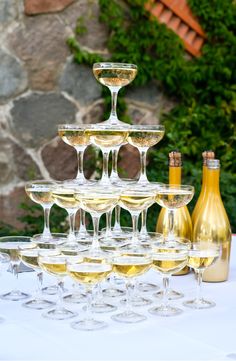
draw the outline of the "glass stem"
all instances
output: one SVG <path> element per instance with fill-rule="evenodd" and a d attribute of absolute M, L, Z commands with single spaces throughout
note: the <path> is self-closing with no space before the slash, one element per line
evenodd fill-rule
<path fill-rule="evenodd" d="M 170 276 L 165 275 L 163 278 L 163 296 L 162 303 L 164 308 L 167 308 L 168 306 L 168 301 L 169 303 L 168 296 L 169 288 Z"/>
<path fill-rule="evenodd" d="M 143 210 L 141 214 L 141 218 L 142 222 L 141 223 L 141 227 L 140 234 L 142 235 L 146 235 L 147 233 L 146 223 L 147 219 L 147 209 Z"/>
<path fill-rule="evenodd" d="M 80 209 L 79 212 L 80 218 L 80 222 L 79 233 L 87 233 L 86 226 L 86 212 L 82 209 Z"/>
<path fill-rule="evenodd" d="M 59 278 L 58 278 L 57 282 L 58 290 L 58 299 L 56 307 L 57 308 L 59 309 L 63 307 L 63 297 L 64 287 L 64 283 L 63 279 Z"/>
<path fill-rule="evenodd" d="M 46 236 L 47 237 L 51 235 L 49 221 L 51 206 L 49 207 L 43 207 L 44 211 L 44 225 L 43 236 Z"/>
<path fill-rule="evenodd" d="M 139 233 L 138 229 L 138 225 L 139 213 L 133 213 L 132 216 L 133 231 L 132 240 L 132 244 L 134 245 L 138 243 L 138 233 Z"/>
<path fill-rule="evenodd" d="M 75 238 L 75 218 L 77 210 L 75 211 L 68 211 L 69 221 L 69 232 L 68 239 L 69 241 L 73 241 Z"/>
<path fill-rule="evenodd" d="M 111 225 L 112 221 L 112 210 L 106 213 L 106 237 L 112 236 L 111 228 L 112 224 Z"/>
<path fill-rule="evenodd" d="M 169 241 L 174 240 L 175 236 L 174 238 L 174 217 L 175 213 L 174 209 L 168 209 L 168 231 L 167 240 Z"/>
<path fill-rule="evenodd" d="M 92 318 L 92 305 L 93 297 L 93 293 L 91 288 L 87 286 L 86 288 L 87 302 L 86 309 L 86 313 L 85 320 L 91 320 Z"/>
<path fill-rule="evenodd" d="M 202 285 L 203 271 L 201 270 L 196 270 L 197 280 L 197 288 L 196 301 L 199 302 L 200 302 L 200 301 L 202 297 Z"/>
<path fill-rule="evenodd" d="M 110 177 L 116 180 L 117 179 L 119 179 L 117 166 L 118 158 L 119 148 L 121 147 L 117 147 L 117 148 L 112 150 L 112 169 Z"/>
<path fill-rule="evenodd" d="M 146 159 L 147 151 L 146 149 L 144 150 L 139 150 L 140 152 L 140 156 L 141 168 L 139 182 L 146 183 L 148 183 L 147 175 L 146 174 Z"/>
<path fill-rule="evenodd" d="M 127 279 L 125 283 L 126 287 L 126 306 L 125 313 L 128 314 L 132 312 L 132 306 L 131 302 L 132 292 L 132 285 L 130 281 L 128 280 Z"/>
<path fill-rule="evenodd" d="M 100 216 L 92 216 L 94 230 L 93 239 L 91 247 L 92 250 L 100 250 L 100 247 L 98 239 L 99 226 Z"/>
<path fill-rule="evenodd" d="M 12 263 L 11 268 L 13 276 L 14 274 L 15 282 L 15 286 L 13 292 L 18 292 L 18 273 L 19 265 L 16 263 Z"/>
<path fill-rule="evenodd" d="M 36 275 L 37 277 L 37 287 L 35 297 L 37 299 L 39 299 L 41 295 L 42 286 L 43 282 L 43 272 L 39 271 L 38 270 Z"/>
<path fill-rule="evenodd" d="M 114 230 L 119 230 L 121 229 L 120 220 L 121 207 L 118 204 L 115 208 L 115 219 Z"/>
<path fill-rule="evenodd" d="M 76 177 L 77 180 L 85 181 L 85 179 L 83 169 L 83 164 L 84 148 L 83 150 L 79 149 L 76 149 L 77 153 L 78 167 L 78 169 Z"/>
<path fill-rule="evenodd" d="M 109 159 L 109 155 L 110 151 L 103 151 L 103 172 L 101 182 L 105 183 L 109 183 L 109 174 L 108 169 Z"/>
<path fill-rule="evenodd" d="M 117 106 L 117 99 L 118 93 L 120 89 L 120 87 L 109 87 L 111 94 L 111 111 L 109 119 L 111 122 L 112 123 L 116 124 L 118 119 L 116 110 Z"/>

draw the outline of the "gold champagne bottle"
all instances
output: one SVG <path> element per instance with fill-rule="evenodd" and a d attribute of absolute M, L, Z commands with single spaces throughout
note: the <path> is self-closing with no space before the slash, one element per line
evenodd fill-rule
<path fill-rule="evenodd" d="M 209 159 L 207 163 L 206 182 L 205 195 L 199 207 L 193 227 L 193 241 L 202 240 L 216 242 L 221 245 L 221 250 L 220 255 L 215 264 L 204 271 L 203 280 L 207 282 L 219 282 L 226 281 L 228 277 L 231 241 L 231 237 L 232 235 L 229 220 L 224 207 L 221 197 L 219 185 L 220 169 L 220 161 L 215 159 Z"/>
<path fill-rule="evenodd" d="M 210 159 L 214 159 L 215 157 L 215 156 L 214 152 L 210 150 L 207 150 L 202 153 L 203 160 L 202 177 L 202 185 L 201 189 L 200 194 L 197 201 L 193 211 L 192 214 L 192 224 L 194 224 L 200 208 L 201 208 L 202 203 L 206 194 L 206 179 L 208 170 L 207 167 L 207 161 Z"/>
<path fill-rule="evenodd" d="M 192 239 L 192 224 L 190 215 L 187 206 L 185 206 L 175 210 L 174 223 L 174 234 L 178 237 L 186 238 L 190 240 Z M 181 185 L 182 161 L 181 153 L 177 151 L 173 151 L 169 153 L 169 184 Z M 157 232 L 162 233 L 166 236 L 168 231 L 168 213 L 166 209 L 162 208 L 157 221 L 156 230 Z M 186 265 L 186 267 L 175 275 L 183 275 L 189 273 L 189 269 Z"/>

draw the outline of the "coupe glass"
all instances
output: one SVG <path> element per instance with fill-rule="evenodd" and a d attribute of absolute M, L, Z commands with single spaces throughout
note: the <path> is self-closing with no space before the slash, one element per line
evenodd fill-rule
<path fill-rule="evenodd" d="M 10 258 L 8 254 L 4 253 L 1 253 L 0 251 L 0 273 L 2 270 L 2 266 L 4 265 L 8 265 L 10 261 Z M 0 323 L 4 322 L 4 318 L 0 317 Z"/>
<path fill-rule="evenodd" d="M 157 190 L 155 199 L 158 204 L 163 207 L 167 209 L 168 213 L 168 219 L 169 227 L 166 241 L 168 242 L 176 240 L 176 237 L 174 233 L 174 214 L 175 210 L 188 204 L 192 200 L 194 193 L 194 187 L 189 185 L 173 185 L 164 185 L 160 186 Z M 168 294 L 168 299 L 176 299 L 181 298 L 185 295 L 177 291 L 169 289 Z M 154 294 L 158 297 L 163 297 L 163 292 L 162 290 Z"/>
<path fill-rule="evenodd" d="M 10 264 L 12 272 L 15 277 L 16 281 L 18 280 L 18 276 L 20 261 L 20 249 L 30 249 L 35 247 L 35 245 L 31 242 L 31 238 L 30 237 L 22 236 L 8 236 L 6 237 L 0 237 L 0 252 L 2 252 L 8 254 L 10 258 Z M 0 296 L 1 299 L 5 300 L 18 301 L 29 297 L 29 295 L 17 289 L 17 286 L 16 288 L 9 292 Z"/>
<path fill-rule="evenodd" d="M 140 153 L 141 169 L 139 181 L 139 185 L 144 184 L 144 185 L 148 183 L 146 172 L 146 157 L 148 149 L 153 146 L 160 142 L 164 135 L 165 129 L 163 125 L 133 125 L 129 130 L 129 134 L 127 139 L 128 143 L 132 145 L 138 149 Z"/>
<path fill-rule="evenodd" d="M 78 165 L 78 169 L 76 179 L 77 184 L 80 185 L 86 183 L 87 180 L 84 175 L 83 169 L 83 165 L 84 151 L 91 143 L 89 135 L 86 131 L 88 126 L 83 124 L 62 124 L 58 126 L 58 133 L 62 140 L 67 144 L 75 148 L 77 153 Z M 80 214 L 80 224 L 78 236 L 83 237 L 87 235 L 85 220 L 85 213 L 83 210 L 79 210 Z"/>
<path fill-rule="evenodd" d="M 148 271 L 151 266 L 152 262 L 151 258 L 147 255 L 143 253 L 143 249 L 140 253 L 137 247 L 133 248 L 131 248 L 120 251 L 120 255 L 115 255 L 112 261 L 113 267 L 113 272 L 125 278 L 126 282 L 126 291 L 127 289 L 126 298 L 126 308 L 124 312 L 116 314 L 111 317 L 115 321 L 127 323 L 135 323 L 143 321 L 146 319 L 146 316 L 135 312 L 132 309 L 132 304 L 131 300 L 132 296 L 132 285 L 130 281 L 132 278 L 137 277 L 143 274 Z"/>
<path fill-rule="evenodd" d="M 67 263 L 67 271 L 69 275 L 77 282 L 84 284 L 86 288 L 87 294 L 87 302 L 86 315 L 84 319 L 74 322 L 71 325 L 74 329 L 90 331 L 100 329 L 106 327 L 107 325 L 104 321 L 95 320 L 91 315 L 91 307 L 93 299 L 92 295 L 93 287 L 94 285 L 99 283 L 105 279 L 112 271 L 112 265 L 105 263 L 84 262 L 79 264 L 73 264 Z"/>
<path fill-rule="evenodd" d="M 52 190 L 55 184 L 55 183 L 51 181 L 41 180 L 37 180 L 35 181 L 27 182 L 25 186 L 25 191 L 32 201 L 42 206 L 44 211 L 44 227 L 42 235 L 43 238 L 52 236 L 51 235 L 50 230 L 49 220 L 50 212 L 52 206 L 54 202 L 52 196 Z"/>
<path fill-rule="evenodd" d="M 76 239 L 75 234 L 75 217 L 77 212 L 79 208 L 79 204 L 78 200 L 75 199 L 75 193 L 78 187 L 74 182 L 67 181 L 63 181 L 61 182 L 57 182 L 54 186 L 53 190 L 52 191 L 52 197 L 54 201 L 59 207 L 63 208 L 67 211 L 69 218 L 69 226 L 68 243 L 75 243 Z"/>
<path fill-rule="evenodd" d="M 103 125 L 104 123 L 94 125 L 90 125 L 86 131 L 89 135 L 92 144 L 100 148 L 103 154 L 103 172 L 102 177 L 100 181 L 102 185 L 110 185 L 109 175 L 108 171 L 109 155 L 111 150 L 115 147 L 119 147 L 127 142 L 128 130 L 128 126 L 126 126 L 124 122 L 122 126 Z"/>
<path fill-rule="evenodd" d="M 26 249 L 25 251 L 24 247 L 20 252 L 20 256 L 21 260 L 27 267 L 31 268 L 36 272 L 37 282 L 37 287 L 34 298 L 30 300 L 23 303 L 23 306 L 29 308 L 39 310 L 45 309 L 51 307 L 55 305 L 55 303 L 42 298 L 42 290 L 43 278 L 43 274 L 38 263 L 38 259 L 39 253 L 43 253 L 44 252 L 48 255 L 53 255 L 51 256 L 59 255 L 60 253 L 61 252 L 55 249 L 47 250 L 49 249 L 43 250 L 39 248 L 30 249 Z"/>
<path fill-rule="evenodd" d="M 129 188 L 121 190 L 120 202 L 119 203 L 121 207 L 129 211 L 132 217 L 133 228 L 133 232 L 132 243 L 137 244 L 139 243 L 138 234 L 138 219 L 141 212 L 149 207 L 154 203 L 155 199 L 155 189 L 147 185 L 144 187 L 139 185 L 135 185 Z"/>
<path fill-rule="evenodd" d="M 98 240 L 99 236 L 99 223 L 101 215 L 108 212 L 114 208 L 118 202 L 120 196 L 120 192 L 117 188 L 111 187 L 104 187 L 101 185 L 93 185 L 91 186 L 83 186 L 78 189 L 75 194 L 75 198 L 79 203 L 80 207 L 91 214 L 93 222 L 94 232 L 93 240 L 90 249 L 90 253 L 102 253 Z"/>
<path fill-rule="evenodd" d="M 118 120 L 116 109 L 117 103 L 117 98 L 119 90 L 123 87 L 126 86 L 132 82 L 136 76 L 137 72 L 137 66 L 133 64 L 121 63 L 102 62 L 100 63 L 95 63 L 93 66 L 93 72 L 95 77 L 99 83 L 108 87 L 111 93 L 112 103 L 111 111 L 110 116 L 106 123 L 112 125 L 118 125 L 123 123 Z"/>
<path fill-rule="evenodd" d="M 70 256 L 60 255 L 52 256 L 51 254 L 47 255 L 44 250 L 41 254 L 39 252 L 38 263 L 42 270 L 57 278 L 58 288 L 58 300 L 55 308 L 48 311 L 42 315 L 43 317 L 56 320 L 63 320 L 74 317 L 78 314 L 67 309 L 63 306 L 64 279 L 67 274 L 66 267 L 68 261 L 73 259 L 73 262 L 78 262 L 78 263 L 82 262 L 83 258 L 79 256 Z"/>
<path fill-rule="evenodd" d="M 203 273 L 207 268 L 212 266 L 220 255 L 221 248 L 219 244 L 211 242 L 203 241 L 194 241 L 191 245 L 189 252 L 188 263 L 189 267 L 193 268 L 196 274 L 197 278 L 197 291 L 196 298 L 192 300 L 185 301 L 183 304 L 188 307 L 195 309 L 205 309 L 210 308 L 215 306 L 214 302 L 207 300 L 203 298 L 201 290 Z"/>
<path fill-rule="evenodd" d="M 162 303 L 160 306 L 155 306 L 148 311 L 152 314 L 161 316 L 165 317 L 178 315 L 178 314 L 182 313 L 182 310 L 173 306 L 170 306 L 168 303 L 169 298 L 168 297 L 169 283 L 171 275 L 177 273 L 183 269 L 187 265 L 188 259 L 188 255 L 189 247 L 190 243 L 184 243 L 176 241 L 171 241 L 167 242 L 157 242 L 153 247 L 153 252 L 152 256 L 153 264 L 153 268 L 159 272 L 163 277 L 163 285 L 164 289 Z"/>

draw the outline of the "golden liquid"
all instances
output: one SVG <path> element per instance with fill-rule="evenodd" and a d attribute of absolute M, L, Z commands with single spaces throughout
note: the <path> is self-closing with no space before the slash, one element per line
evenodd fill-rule
<path fill-rule="evenodd" d="M 103 85 L 110 87 L 122 87 L 127 85 L 131 82 L 132 82 L 135 77 L 137 73 L 137 69 L 125 68 L 114 68 L 110 67 L 112 68 L 94 68 L 93 71 L 95 78 Z"/>
<path fill-rule="evenodd" d="M 156 195 L 156 202 L 163 207 L 166 207 L 172 209 L 179 208 L 184 206 L 190 202 L 194 194 L 190 191 L 184 190 L 175 190 L 170 189 L 168 190 L 158 190 L 157 194 Z"/>
<path fill-rule="evenodd" d="M 27 188 L 26 191 L 27 195 L 29 196 L 32 201 L 41 205 L 52 205 L 53 203 L 52 192 L 45 188 L 45 190 L 40 189 L 40 191 L 32 187 L 33 188 Z"/>
<path fill-rule="evenodd" d="M 42 269 L 48 273 L 54 276 L 65 276 L 66 274 L 66 264 L 65 262 L 61 262 L 58 260 L 57 262 L 53 262 L 41 260 L 40 262 L 39 260 L 39 264 Z"/>
<path fill-rule="evenodd" d="M 148 194 L 138 194 L 138 191 L 135 195 L 135 190 L 134 193 L 125 195 L 125 194 L 120 196 L 120 203 L 121 207 L 130 211 L 141 211 L 151 206 L 154 202 L 155 197 L 147 193 Z"/>
<path fill-rule="evenodd" d="M 141 148 L 148 148 L 153 146 L 157 144 L 163 138 L 164 134 L 164 130 L 134 130 L 130 131 L 127 139 L 128 143 L 136 147 Z"/>
<path fill-rule="evenodd" d="M 187 262 L 187 255 L 181 255 L 169 253 L 162 253 L 154 255 L 153 260 L 153 267 L 160 272 L 166 274 L 174 274 L 180 271 L 186 266 Z"/>
<path fill-rule="evenodd" d="M 147 271 L 148 271 L 151 266 L 151 260 L 141 256 L 129 255 L 122 255 L 124 256 L 115 257 L 112 262 L 113 264 L 113 272 L 114 272 L 122 276 L 128 277 L 129 278 L 138 276 L 143 274 Z"/>
<path fill-rule="evenodd" d="M 191 218 L 192 218 L 192 223 L 194 224 L 198 215 L 199 209 L 200 211 L 201 204 L 205 196 L 206 192 L 206 184 L 207 170 L 208 172 L 207 166 L 203 165 L 202 176 L 202 184 L 201 191 L 196 204 L 193 211 Z"/>
<path fill-rule="evenodd" d="M 109 211 L 118 203 L 119 198 L 120 197 L 111 195 L 111 196 L 98 194 L 91 192 L 86 194 L 80 195 L 82 194 L 76 194 L 76 198 L 80 201 L 81 208 L 88 212 L 94 213 L 98 213 L 100 214 L 105 213 Z"/>
<path fill-rule="evenodd" d="M 20 257 L 22 261 L 25 265 L 34 269 L 36 269 L 40 268 L 40 267 L 38 263 L 38 255 L 39 251 L 37 250 L 33 251 L 26 252 L 28 251 L 21 252 Z"/>
<path fill-rule="evenodd" d="M 189 211 L 187 207 L 188 206 L 184 206 L 175 210 L 174 217 L 174 235 L 177 237 L 184 238 L 190 240 L 192 239 L 192 223 Z M 166 237 L 167 237 L 169 227 L 168 212 L 166 208 L 162 208 L 159 214 L 156 226 L 156 232 L 161 233 Z M 182 166 L 169 166 L 169 184 L 180 185 L 181 183 L 181 176 Z M 175 276 L 180 275 L 184 275 L 189 273 L 189 268 L 190 267 L 186 266 L 179 272 L 175 274 Z"/>
<path fill-rule="evenodd" d="M 204 270 L 213 264 L 216 260 L 219 255 L 216 251 L 208 250 L 190 250 L 189 252 L 188 263 L 191 268 L 198 270 Z"/>
<path fill-rule="evenodd" d="M 62 208 L 69 209 L 78 209 L 79 207 L 79 201 L 75 199 L 75 194 L 74 190 L 64 189 L 66 190 L 60 189 L 59 189 L 52 192 L 52 196 L 54 200 L 55 203 Z"/>
<path fill-rule="evenodd" d="M 20 259 L 20 250 L 25 249 L 30 249 L 35 247 L 35 245 L 33 243 L 29 242 L 30 243 L 24 242 L 2 242 L 2 245 L 0 242 L 0 251 L 9 255 L 11 261 L 14 262 L 18 262 Z"/>
<path fill-rule="evenodd" d="M 206 269 L 203 275 L 203 280 L 207 282 L 221 282 L 228 279 L 231 242 L 231 230 L 229 220 L 222 201 L 219 188 L 219 176 L 220 172 L 219 169 L 208 169 L 206 183 L 206 193 L 200 207 L 198 209 L 198 214 L 193 225 L 193 240 L 198 241 L 206 241 L 220 244 L 222 250 L 220 256 L 213 265 L 208 269 Z"/>
<path fill-rule="evenodd" d="M 58 133 L 62 140 L 69 145 L 74 147 L 79 146 L 87 147 L 90 143 L 90 139 L 89 135 L 84 131 L 86 130 L 74 129 L 65 129 L 61 130 L 59 129 Z"/>
<path fill-rule="evenodd" d="M 124 130 L 117 130 L 111 129 L 113 130 L 95 129 L 88 129 L 86 132 L 90 138 L 92 143 L 101 148 L 110 148 L 114 147 L 119 146 L 126 143 L 127 135 L 128 135 L 128 131 Z"/>
<path fill-rule="evenodd" d="M 80 264 L 71 266 L 68 267 L 68 274 L 74 279 L 78 282 L 85 284 L 95 284 L 100 282 L 106 278 L 111 272 L 112 270 L 111 266 L 107 265 L 108 264 L 90 263 L 84 263 Z"/>

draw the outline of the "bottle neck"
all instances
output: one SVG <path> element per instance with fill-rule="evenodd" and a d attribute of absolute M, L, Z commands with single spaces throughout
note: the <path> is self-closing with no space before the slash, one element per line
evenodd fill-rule
<path fill-rule="evenodd" d="M 216 193 L 220 194 L 219 181 L 220 173 L 220 169 L 209 169 L 206 167 L 205 173 L 206 191 L 212 192 L 216 194 Z"/>
<path fill-rule="evenodd" d="M 169 169 L 169 184 L 171 184 L 180 185 L 181 183 L 181 175 L 182 167 L 180 166 L 176 167 L 170 166 Z"/>

